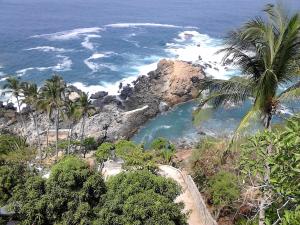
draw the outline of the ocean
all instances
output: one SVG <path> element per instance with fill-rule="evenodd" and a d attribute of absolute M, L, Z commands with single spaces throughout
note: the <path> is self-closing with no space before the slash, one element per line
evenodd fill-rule
<path fill-rule="evenodd" d="M 265 4 L 274 1 L 260 0 L 131 0 L 124 1 L 115 0 L 0 0 L 0 87 L 9 75 L 17 75 L 24 80 L 36 82 L 39 86 L 53 74 L 60 74 L 66 81 L 91 94 L 97 91 L 104 90 L 112 94 L 117 94 L 120 81 L 124 84 L 132 82 L 137 76 L 142 75 L 156 68 L 157 62 L 163 58 L 179 59 L 194 62 L 201 57 L 204 62 L 213 64 L 212 68 L 207 68 L 206 73 L 214 77 L 226 79 L 233 75 L 238 75 L 239 71 L 234 68 L 226 68 L 220 63 L 222 56 L 214 53 L 223 47 L 223 38 L 227 32 L 239 26 L 250 18 L 261 14 L 261 10 Z M 169 112 L 150 121 L 137 133 L 133 139 L 138 142 L 148 142 L 157 137 L 162 136 L 171 139 L 197 139 L 199 131 L 192 123 L 191 116 L 195 103 L 191 102 L 179 106 Z M 201 128 L 204 132 L 214 134 L 234 129 L 237 122 L 242 116 L 247 107 L 241 109 L 221 110 L 214 113 L 213 118 Z M 300 0 L 284 0 L 290 11 L 300 10 Z M 1 100 L 8 100 L 2 96 Z"/>

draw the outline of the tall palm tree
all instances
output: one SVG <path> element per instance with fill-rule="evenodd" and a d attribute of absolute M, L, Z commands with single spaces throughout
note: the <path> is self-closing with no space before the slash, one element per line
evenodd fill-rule
<path fill-rule="evenodd" d="M 30 107 L 30 113 L 33 119 L 36 133 L 37 137 L 39 154 L 39 160 L 43 159 L 42 158 L 42 153 L 40 135 L 38 125 L 37 116 L 38 108 L 39 94 L 37 85 L 33 83 L 22 82 L 21 86 L 23 91 L 24 99 L 21 101 L 24 103 L 29 107 Z"/>
<path fill-rule="evenodd" d="M 75 124 L 80 118 L 80 114 L 78 105 L 76 102 L 68 101 L 67 101 L 65 105 L 66 107 L 65 111 L 64 109 L 64 114 L 69 124 L 69 128 L 70 132 L 69 134 L 68 149 L 67 154 L 71 153 L 70 152 L 71 142 L 72 142 L 73 130 Z"/>
<path fill-rule="evenodd" d="M 265 129 L 271 129 L 271 123 L 273 116 L 284 101 L 289 98 L 299 96 L 300 92 L 299 72 L 300 58 L 300 14 L 289 15 L 283 10 L 281 5 L 276 6 L 269 4 L 264 11 L 267 16 L 268 20 L 258 17 L 250 21 L 237 30 L 230 33 L 226 40 L 227 47 L 220 51 L 226 54 L 223 60 L 230 59 L 241 71 L 242 77 L 233 77 L 228 80 L 206 79 L 202 82 L 201 90 L 209 90 L 209 96 L 203 99 L 200 107 L 206 103 L 211 104 L 215 107 L 223 106 L 229 103 L 239 104 L 251 98 L 254 100 L 251 108 L 241 121 L 237 129 L 237 135 L 248 126 L 253 119 L 262 119 Z M 265 224 L 265 209 L 268 204 L 266 194 L 260 203 L 259 224 L 261 225 Z M 265 165 L 266 170 L 265 183 L 269 184 L 269 165 Z M 266 150 L 266 154 L 271 154 L 272 150 L 272 144 Z M 285 88 L 282 92 L 281 88 Z M 291 86 L 286 88 L 289 84 Z"/>
<path fill-rule="evenodd" d="M 6 83 L 3 87 L 4 90 L 5 88 L 4 94 L 10 93 L 12 96 L 16 98 L 17 104 L 18 109 L 21 121 L 23 128 L 24 129 L 25 129 L 25 125 L 23 117 L 21 111 L 21 103 L 20 99 L 22 91 L 20 78 L 12 76 L 6 79 Z"/>
<path fill-rule="evenodd" d="M 64 104 L 64 94 L 66 85 L 63 79 L 58 75 L 53 75 L 51 78 L 46 80 L 45 84 L 41 89 L 41 91 L 39 103 L 40 107 L 44 109 L 47 113 L 49 118 L 51 118 L 55 112 L 54 119 L 55 117 L 56 137 L 56 147 L 55 145 L 56 153 L 56 160 L 58 157 L 58 143 L 59 139 L 58 135 L 59 131 L 59 125 L 60 113 L 62 108 Z M 49 122 L 50 124 L 50 119 Z"/>
<path fill-rule="evenodd" d="M 85 127 L 86 118 L 94 112 L 95 108 L 92 104 L 92 101 L 91 101 L 86 93 L 82 92 L 78 101 L 78 107 L 80 114 L 82 118 L 81 130 L 80 145 L 80 151 L 81 151 L 83 144 L 84 137 Z"/>

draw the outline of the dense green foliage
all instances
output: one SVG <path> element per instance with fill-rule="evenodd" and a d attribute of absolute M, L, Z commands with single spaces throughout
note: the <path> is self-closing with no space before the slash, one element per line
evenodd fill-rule
<path fill-rule="evenodd" d="M 172 202 L 180 193 L 180 188 L 174 181 L 156 175 L 146 170 L 141 170 L 123 173 L 110 178 L 106 185 L 100 174 L 90 168 L 85 162 L 74 156 L 69 156 L 64 158 L 52 167 L 50 177 L 47 179 L 41 177 L 37 172 L 30 169 L 23 165 L 5 165 L 0 167 L 0 206 L 8 205 L 11 210 L 15 212 L 14 219 L 19 220 L 20 224 L 29 225 L 33 224 L 40 225 L 63 224 L 67 225 L 108 224 L 117 224 L 121 225 L 126 224 L 147 224 L 156 225 L 165 224 L 186 225 L 186 215 L 181 213 L 184 205 Z"/>
<path fill-rule="evenodd" d="M 5 205 L 8 201 L 14 194 L 17 188 L 25 183 L 28 178 L 36 174 L 36 172 L 32 170 L 21 164 L 8 164 L 0 166 L 0 205 Z"/>
<path fill-rule="evenodd" d="M 137 171 L 131 172 L 123 173 L 110 179 L 107 184 L 108 188 L 108 192 L 105 195 L 105 203 L 103 207 L 99 212 L 99 218 L 95 224 L 99 224 L 108 225 L 113 224 L 117 225 L 132 224 L 143 225 L 141 224 L 154 225 L 173 224 L 175 225 L 186 224 L 186 218 L 181 212 L 183 205 L 172 202 L 180 192 L 180 187 L 171 180 L 157 176 L 147 171 Z"/>
<path fill-rule="evenodd" d="M 223 208 L 227 206 L 231 206 L 235 200 L 236 201 L 239 197 L 239 189 L 237 179 L 235 175 L 229 172 L 224 171 L 220 171 L 211 178 L 208 185 L 209 185 L 209 190 L 214 205 L 218 208 L 217 213 L 219 213 Z"/>
<path fill-rule="evenodd" d="M 97 160 L 101 163 L 105 161 L 110 157 L 116 157 L 120 158 L 124 160 L 124 169 L 136 169 L 141 170 L 145 169 L 149 170 L 153 172 L 157 169 L 156 163 L 156 158 L 155 154 L 151 151 L 144 150 L 142 146 L 136 144 L 130 141 L 124 140 L 120 140 L 114 144 L 110 143 L 104 143 L 99 146 L 95 154 Z"/>
<path fill-rule="evenodd" d="M 291 215 L 296 216 L 300 212 L 293 211 L 300 202 L 300 135 L 300 118 L 295 118 L 288 121 L 285 130 L 282 132 L 270 132 L 266 131 L 258 134 L 250 138 L 248 142 L 243 147 L 241 162 L 241 170 L 244 174 L 246 179 L 253 184 L 253 182 L 263 191 L 269 193 L 270 203 L 268 208 L 267 219 L 274 222 L 278 219 L 278 214 L 286 216 Z M 265 174 L 264 167 L 267 163 L 270 169 L 270 178 L 269 182 L 264 179 Z M 266 155 L 265 153 L 268 146 L 272 146 L 270 154 Z M 292 210 L 292 212 L 283 213 L 285 209 L 288 210 Z M 281 209 L 277 212 L 277 208 Z"/>
<path fill-rule="evenodd" d="M 207 198 L 213 207 L 213 212 L 217 215 L 220 208 L 223 208 L 219 215 L 235 215 L 235 220 L 240 218 L 237 224 L 258 224 L 257 214 L 259 209 L 258 204 L 263 192 L 268 193 L 270 200 L 266 209 L 266 220 L 271 224 L 279 219 L 278 215 L 282 218 L 277 224 L 298 224 L 294 222 L 282 222 L 286 220 L 295 221 L 300 212 L 297 207 L 300 203 L 299 187 L 300 181 L 299 163 L 300 157 L 300 121 L 299 117 L 295 117 L 280 126 L 282 127 L 273 131 L 264 131 L 248 138 L 239 141 L 230 157 L 224 165 L 222 162 L 222 155 L 226 148 L 229 140 L 207 138 L 202 140 L 198 147 L 193 152 L 190 159 L 190 165 L 193 177 L 199 189 Z M 265 165 L 270 166 L 270 178 L 268 183 L 265 179 Z M 270 154 L 265 154 L 270 145 L 272 146 Z M 225 207 L 222 207 L 222 202 L 226 202 Z"/>
<path fill-rule="evenodd" d="M 34 157 L 34 153 L 35 153 L 34 149 L 30 148 L 26 142 L 27 141 L 23 138 L 15 135 L 7 134 L 4 134 L 0 135 L 0 164 L 8 163 L 9 162 L 13 163 L 14 162 L 19 163 L 26 162 L 30 160 Z"/>
<path fill-rule="evenodd" d="M 163 161 L 163 163 L 170 163 L 170 162 L 172 158 L 175 154 L 175 146 L 168 141 L 167 139 L 163 138 L 158 138 L 152 141 L 150 148 L 155 151 L 156 155 L 162 159 Z"/>
<path fill-rule="evenodd" d="M 95 215 L 92 209 L 97 206 L 102 204 L 101 197 L 106 191 L 106 187 L 102 178 L 101 175 L 94 172 L 88 168 L 87 164 L 75 157 L 67 157 L 52 167 L 50 178 L 46 180 L 38 176 L 32 176 L 19 186 L 10 200 L 12 206 L 18 217 L 22 222 L 22 224 L 89 224 Z"/>

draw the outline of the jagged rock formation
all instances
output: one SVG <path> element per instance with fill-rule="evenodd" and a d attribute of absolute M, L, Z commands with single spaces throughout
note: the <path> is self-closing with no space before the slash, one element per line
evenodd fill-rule
<path fill-rule="evenodd" d="M 158 64 L 157 69 L 145 75 L 139 76 L 135 82 L 131 85 L 124 86 L 120 84 L 120 95 L 116 96 L 112 96 L 105 92 L 99 92 L 92 95 L 93 103 L 97 109 L 97 113 L 86 120 L 86 135 L 97 138 L 100 141 L 108 140 L 113 141 L 121 138 L 128 139 L 136 132 L 138 128 L 151 118 L 155 116 L 160 112 L 168 109 L 176 104 L 190 100 L 197 96 L 197 88 L 199 81 L 205 77 L 202 67 L 183 61 L 161 60 Z M 6 129 L 19 134 L 21 125 L 16 119 L 17 117 L 9 118 L 4 113 L 0 114 L 1 119 L 0 129 Z M 34 141 L 36 138 L 32 119 L 26 115 L 24 132 L 30 141 Z M 45 135 L 48 125 L 48 120 L 45 114 L 39 114 L 38 119 L 41 134 Z M 68 86 L 68 96 L 75 102 L 81 91 L 72 86 Z M 79 136 L 81 120 L 74 128 L 74 135 Z M 62 122 L 61 129 L 69 128 L 67 124 Z"/>

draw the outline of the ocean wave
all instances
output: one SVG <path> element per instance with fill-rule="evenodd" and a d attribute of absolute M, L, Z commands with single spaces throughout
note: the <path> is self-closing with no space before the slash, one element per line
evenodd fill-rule
<path fill-rule="evenodd" d="M 55 41 L 56 40 L 64 40 L 77 39 L 82 36 L 85 36 L 89 34 L 98 34 L 101 30 L 102 32 L 103 28 L 97 27 L 93 27 L 89 28 L 81 28 L 70 30 L 58 32 L 54 33 L 37 35 L 31 36 L 33 38 L 45 38 L 49 40 Z"/>
<path fill-rule="evenodd" d="M 58 48 L 50 46 L 39 46 L 37 47 L 25 49 L 25 51 L 30 51 L 35 50 L 45 52 L 55 52 L 62 53 L 74 51 L 70 49 Z"/>
<path fill-rule="evenodd" d="M 91 35 L 88 35 L 85 37 L 83 42 L 81 42 L 81 45 L 85 48 L 89 50 L 93 50 L 95 49 L 94 42 L 93 44 L 90 40 L 93 38 L 101 38 L 101 36 L 99 35 L 93 34 L 89 34 Z"/>
<path fill-rule="evenodd" d="M 106 63 L 97 63 L 93 61 L 99 59 L 103 58 L 108 57 L 113 54 L 116 54 L 112 52 L 106 52 L 104 53 L 95 53 L 91 56 L 88 58 L 84 60 L 84 62 L 88 68 L 92 70 L 92 72 L 96 72 L 103 69 L 103 68 L 107 68 L 113 71 L 117 71 L 117 67 L 112 64 Z"/>
<path fill-rule="evenodd" d="M 138 76 L 130 76 L 119 80 L 115 82 L 102 82 L 98 85 L 86 85 L 80 82 L 75 82 L 71 84 L 82 90 L 91 94 L 95 93 L 99 91 L 105 91 L 109 93 L 111 95 L 118 95 L 119 93 L 119 86 L 121 82 L 125 87 L 127 84 L 131 84 L 130 85 L 136 80 Z"/>
<path fill-rule="evenodd" d="M 217 54 L 218 51 L 225 47 L 221 39 L 212 38 L 208 35 L 199 33 L 198 31 L 191 30 L 178 33 L 178 38 L 175 38 L 173 43 L 167 43 L 165 51 L 169 54 L 171 58 L 195 63 L 199 63 L 205 67 L 205 72 L 210 76 L 220 79 L 227 79 L 234 75 L 238 74 L 238 72 L 231 64 L 224 65 L 222 61 L 225 54 Z"/>
<path fill-rule="evenodd" d="M 67 71 L 71 70 L 72 64 L 73 64 L 72 60 L 68 57 L 60 55 L 56 56 L 62 60 L 56 65 L 57 66 L 50 67 L 53 71 L 57 71 L 58 72 L 63 71 Z"/>
<path fill-rule="evenodd" d="M 133 68 L 137 71 L 138 75 L 147 75 L 150 71 L 154 71 L 157 67 L 157 64 L 159 60 L 156 61 L 156 62 L 149 64 L 137 66 L 136 66 Z"/>
<path fill-rule="evenodd" d="M 139 27 L 155 27 L 172 28 L 183 28 L 182 26 L 178 26 L 169 24 L 150 23 L 114 23 L 116 24 L 111 24 L 105 25 L 105 27 L 118 28 L 127 28 L 134 27 L 132 28 Z"/>
<path fill-rule="evenodd" d="M 72 60 L 68 57 L 67 56 L 57 55 L 57 59 L 58 57 L 60 60 L 57 65 L 48 67 L 32 67 L 26 68 L 16 71 L 16 73 L 18 76 L 22 76 L 26 74 L 27 74 L 28 71 L 36 70 L 42 72 L 48 70 L 50 70 L 58 72 L 68 71 L 71 70 L 72 64 L 73 64 Z"/>

